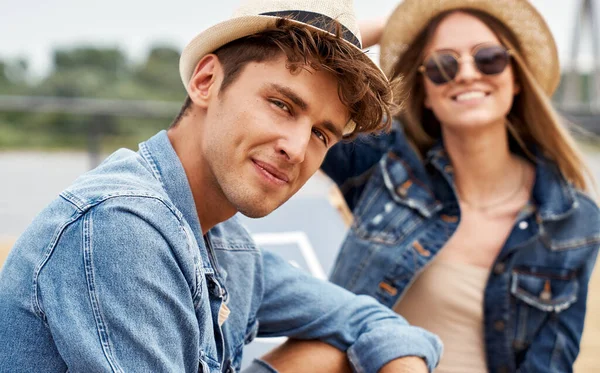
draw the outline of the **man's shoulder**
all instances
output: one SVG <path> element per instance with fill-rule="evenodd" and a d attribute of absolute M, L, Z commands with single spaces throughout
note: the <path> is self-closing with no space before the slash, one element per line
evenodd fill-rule
<path fill-rule="evenodd" d="M 81 175 L 78 179 L 61 193 L 61 197 L 67 200 L 79 210 L 84 211 L 108 200 L 117 198 L 121 201 L 125 201 L 130 198 L 138 201 L 145 198 L 150 199 L 157 199 L 164 202 L 168 200 L 168 196 L 163 187 L 161 182 L 153 172 L 151 167 L 139 153 L 126 149 L 120 149 L 111 155 L 98 167 Z"/>

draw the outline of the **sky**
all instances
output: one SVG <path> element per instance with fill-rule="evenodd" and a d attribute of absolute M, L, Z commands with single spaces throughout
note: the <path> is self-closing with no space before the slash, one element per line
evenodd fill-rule
<path fill-rule="evenodd" d="M 240 0 L 197 1 L 183 0 L 153 1 L 127 0 L 104 0 L 100 1 L 78 0 L 0 0 L 0 36 L 0 59 L 24 57 L 30 62 L 30 67 L 35 75 L 41 76 L 50 68 L 51 52 L 56 47 L 67 48 L 80 45 L 95 45 L 121 48 L 131 60 L 141 60 L 151 45 L 162 43 L 174 46 L 180 49 L 199 32 L 213 24 L 230 16 Z M 531 0 L 546 19 L 557 41 L 562 66 L 568 62 L 576 12 L 580 0 Z M 355 8 L 360 19 L 384 17 L 393 10 L 398 0 L 354 0 Z M 581 64 L 587 67 L 591 55 L 590 38 L 582 46 Z M 597 5 L 600 9 L 600 0 L 595 0 Z"/>

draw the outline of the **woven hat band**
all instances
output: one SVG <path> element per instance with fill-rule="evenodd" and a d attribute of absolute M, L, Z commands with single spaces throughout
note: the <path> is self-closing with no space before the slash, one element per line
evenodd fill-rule
<path fill-rule="evenodd" d="M 327 32 L 332 33 L 331 26 L 336 21 L 331 18 L 323 14 L 313 12 L 297 10 L 290 10 L 288 11 L 278 11 L 261 13 L 260 15 L 267 16 L 271 16 L 289 19 L 299 22 L 307 24 Z M 355 35 L 347 28 L 342 24 L 338 22 L 341 28 L 342 34 L 342 38 L 356 47 L 362 49 L 361 43 L 357 36 Z"/>

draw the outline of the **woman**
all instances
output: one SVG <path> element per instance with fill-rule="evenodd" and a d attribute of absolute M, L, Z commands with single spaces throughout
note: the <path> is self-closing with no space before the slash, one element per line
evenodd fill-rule
<path fill-rule="evenodd" d="M 400 79 L 398 98 L 407 97 L 393 134 L 339 145 L 330 152 L 322 168 L 340 186 L 355 219 L 340 252 L 331 277 L 332 281 L 357 293 L 371 295 L 403 315 L 410 323 L 426 328 L 440 336 L 446 348 L 437 372 L 570 372 L 577 355 L 584 322 L 588 284 L 600 244 L 600 215 L 597 205 L 587 196 L 588 183 L 582 158 L 549 101 L 561 77 L 554 40 L 542 16 L 525 0 L 404 0 L 389 18 L 381 39 L 381 66 L 390 78 Z"/>

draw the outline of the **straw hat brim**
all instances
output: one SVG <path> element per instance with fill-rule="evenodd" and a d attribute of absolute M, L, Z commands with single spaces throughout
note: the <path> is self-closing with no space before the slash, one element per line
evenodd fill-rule
<path fill-rule="evenodd" d="M 228 43 L 238 39 L 274 28 L 279 17 L 259 15 L 251 15 L 237 17 L 217 24 L 205 30 L 199 34 L 186 46 L 181 55 L 180 60 L 180 77 L 186 89 L 198 62 L 205 56 L 215 51 Z M 385 75 L 379 66 L 360 49 L 353 44 L 343 39 L 339 39 L 360 52 L 364 57 L 366 62 L 380 71 L 383 76 Z M 302 22 L 298 22 L 288 18 L 289 21 L 312 29 L 318 32 L 327 32 L 321 29 Z"/>
<path fill-rule="evenodd" d="M 383 70 L 390 78 L 395 65 L 407 48 L 424 29 L 434 17 L 443 12 L 460 9 L 472 9 L 484 12 L 496 18 L 511 30 L 518 40 L 523 57 L 534 77 L 548 95 L 552 95 L 558 86 L 560 79 L 560 70 L 558 54 L 554 38 L 546 22 L 539 12 L 526 0 L 406 0 L 399 4 L 388 20 L 380 42 L 380 64 Z"/>

